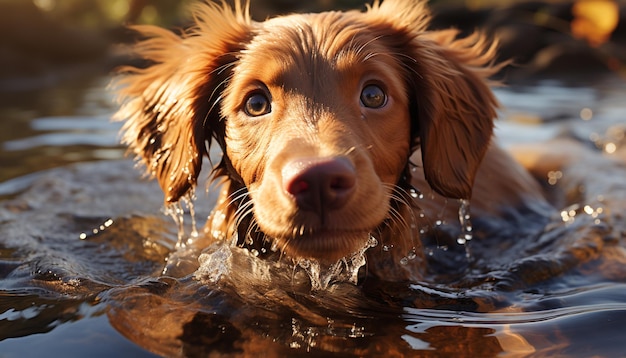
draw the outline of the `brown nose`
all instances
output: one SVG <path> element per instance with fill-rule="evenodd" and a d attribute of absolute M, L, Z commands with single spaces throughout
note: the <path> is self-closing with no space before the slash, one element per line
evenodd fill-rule
<path fill-rule="evenodd" d="M 340 158 L 303 158 L 291 161 L 282 169 L 282 179 L 283 189 L 294 198 L 298 207 L 303 210 L 316 212 L 323 218 L 329 210 L 339 209 L 344 206 L 355 189 L 356 175 L 354 168 L 348 159 L 339 157 Z"/>

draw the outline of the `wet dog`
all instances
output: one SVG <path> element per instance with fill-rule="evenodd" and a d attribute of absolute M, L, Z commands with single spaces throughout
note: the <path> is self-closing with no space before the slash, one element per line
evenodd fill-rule
<path fill-rule="evenodd" d="M 122 105 L 116 117 L 125 121 L 123 139 L 159 181 L 167 203 L 175 203 L 196 187 L 203 160 L 214 142 L 224 154 L 213 170 L 213 179 L 221 182 L 222 194 L 204 230 L 211 240 L 232 240 L 234 244 L 268 256 L 277 253 L 295 259 L 314 259 L 328 264 L 367 247 L 377 245 L 366 252 L 369 272 L 387 279 L 419 279 L 423 268 L 420 234 L 437 220 L 458 224 L 458 206 L 471 200 L 473 217 L 501 217 L 505 211 L 529 212 L 545 203 L 539 184 L 513 159 L 491 142 L 497 103 L 487 80 L 502 67 L 494 62 L 497 44 L 479 32 L 460 39 L 456 30 L 430 31 L 426 1 L 387 0 L 375 3 L 365 11 L 333 12 L 280 16 L 259 23 L 251 20 L 246 8 L 237 2 L 233 9 L 227 5 L 204 4 L 194 7 L 194 25 L 180 35 L 154 26 L 135 26 L 143 39 L 135 47 L 136 55 L 150 63 L 146 68 L 125 67 L 118 83 Z M 472 227 L 457 225 L 452 238 Z"/>

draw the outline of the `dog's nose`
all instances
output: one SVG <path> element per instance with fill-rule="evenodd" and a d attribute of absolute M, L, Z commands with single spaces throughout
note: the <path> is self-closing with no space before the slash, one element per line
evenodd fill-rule
<path fill-rule="evenodd" d="M 356 181 L 356 172 L 350 161 L 345 158 L 304 158 L 289 162 L 282 170 L 283 189 L 295 199 L 296 203 L 300 209 L 312 211 L 322 214 L 334 209 L 338 209 L 344 206 L 355 189 Z"/>

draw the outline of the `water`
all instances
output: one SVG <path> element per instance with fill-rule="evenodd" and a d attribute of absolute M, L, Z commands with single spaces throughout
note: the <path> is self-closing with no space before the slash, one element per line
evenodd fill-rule
<path fill-rule="evenodd" d="M 429 217 L 431 226 L 413 228 L 423 234 L 455 224 L 460 229 L 445 246 L 440 241 L 425 242 L 427 269 L 422 280 L 409 284 L 386 282 L 368 276 L 362 251 L 328 268 L 314 262 L 268 261 L 251 252 L 218 244 L 206 246 L 199 231 L 215 200 L 215 190 L 205 191 L 203 185 L 181 205 L 163 209 L 163 197 L 156 183 L 146 180 L 117 144 L 118 123 L 109 123 L 110 99 L 99 80 L 33 94 L 3 103 L 3 117 L 1 134 L 0 237 L 0 356 L 145 356 L 252 355 L 298 356 L 302 354 L 354 356 L 622 356 L 626 350 L 622 335 L 626 326 L 626 191 L 623 166 L 608 167 L 602 172 L 590 172 L 583 161 L 580 170 L 596 181 L 575 202 L 565 202 L 548 223 L 527 220 L 519 231 L 512 232 L 506 222 L 493 222 L 489 233 L 476 229 L 485 225 L 473 215 L 471 203 L 450 200 L 447 204 L 459 212 L 458 223 Z M 508 108 L 497 123 L 499 140 L 503 146 L 533 142 L 565 132 L 611 155 L 624 149 L 625 84 L 610 78 L 584 87 L 552 82 L 496 90 L 499 97 Z M 549 185 L 567 184 L 568 172 L 548 172 Z M 372 238 L 368 245 L 388 253 L 394 250 Z M 417 190 L 408 194 L 416 201 L 430 199 Z M 418 260 L 417 252 L 408 252 L 403 261 Z"/>

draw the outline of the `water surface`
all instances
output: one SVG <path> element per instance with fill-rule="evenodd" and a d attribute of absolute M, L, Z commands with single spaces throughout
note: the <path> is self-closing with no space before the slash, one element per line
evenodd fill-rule
<path fill-rule="evenodd" d="M 95 80 L 37 93 L 31 93 L 2 101 L 0 142 L 0 349 L 2 357 L 56 355 L 73 356 L 227 355 L 300 356 L 304 351 L 313 355 L 392 356 L 621 356 L 626 350 L 623 338 L 626 325 L 626 189 L 621 184 L 626 170 L 618 165 L 609 172 L 589 172 L 608 188 L 603 200 L 588 200 L 563 208 L 556 216 L 526 223 L 527 230 L 512 232 L 504 230 L 471 241 L 471 258 L 467 258 L 465 245 L 442 246 L 426 241 L 429 266 L 423 281 L 408 285 L 361 278 L 358 284 L 340 282 L 312 293 L 306 270 L 287 261 L 276 263 L 261 260 L 247 251 L 216 245 L 203 252 L 175 248 L 180 236 L 175 222 L 162 212 L 162 194 L 155 182 L 145 179 L 117 143 L 119 124 L 108 121 L 114 108 L 104 86 L 107 80 Z M 595 83 L 544 82 L 496 90 L 505 107 L 497 128 L 500 144 L 532 143 L 565 133 L 610 156 L 624 148 L 626 84 L 616 79 L 603 79 Z M 199 222 L 209 214 L 215 193 L 198 190 L 194 208 Z M 186 213 L 184 239 L 192 232 L 191 217 Z"/>

